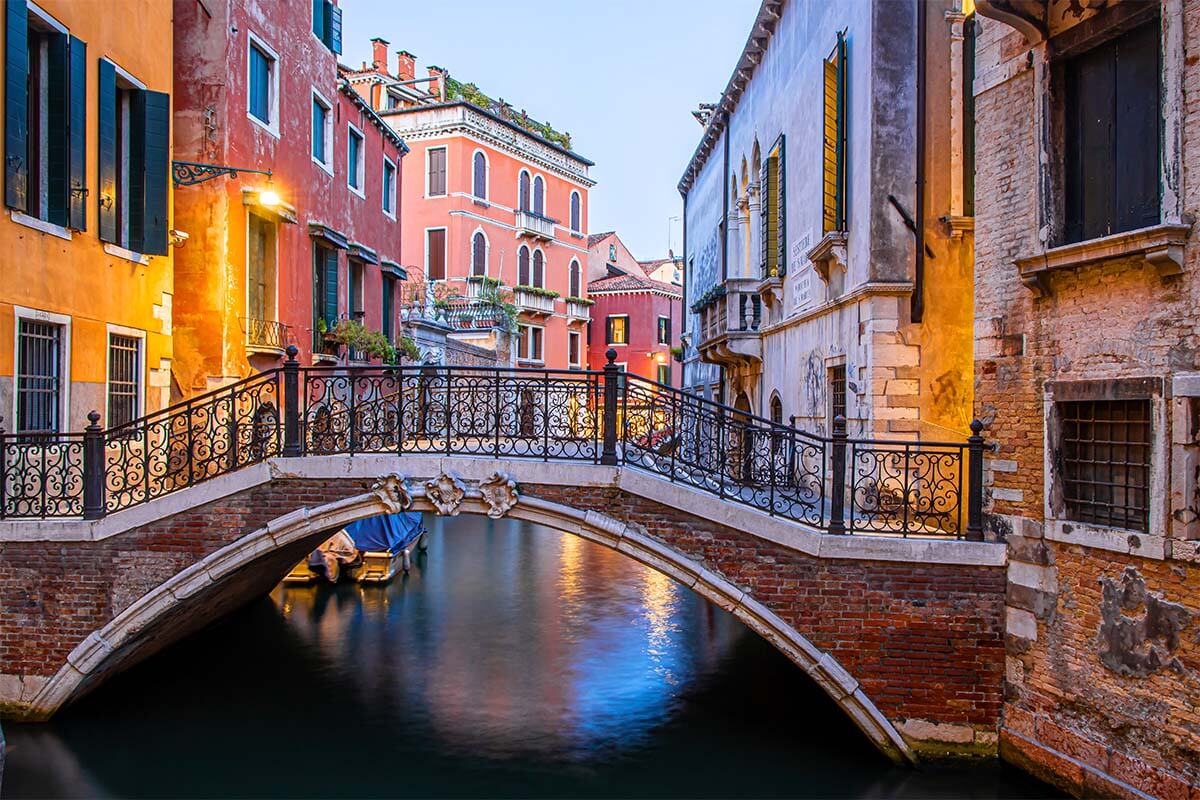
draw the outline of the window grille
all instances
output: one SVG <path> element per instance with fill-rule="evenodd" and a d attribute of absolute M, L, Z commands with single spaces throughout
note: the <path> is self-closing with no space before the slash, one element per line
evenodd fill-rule
<path fill-rule="evenodd" d="M 62 326 L 51 323 L 20 319 L 18 331 L 17 397 L 17 433 L 57 432 L 60 426 L 61 368 Z"/>
<path fill-rule="evenodd" d="M 830 419 L 831 423 L 839 415 L 846 417 L 846 365 L 839 365 L 830 368 L 829 375 Z"/>
<path fill-rule="evenodd" d="M 130 422 L 138 416 L 138 405 L 140 393 L 139 368 L 141 342 L 137 337 L 113 334 L 109 338 L 108 425 L 114 427 Z"/>
<path fill-rule="evenodd" d="M 1062 436 L 1058 457 L 1066 516 L 1073 520 L 1142 531 L 1148 530 L 1150 454 L 1150 400 L 1074 401 L 1057 403 Z"/>

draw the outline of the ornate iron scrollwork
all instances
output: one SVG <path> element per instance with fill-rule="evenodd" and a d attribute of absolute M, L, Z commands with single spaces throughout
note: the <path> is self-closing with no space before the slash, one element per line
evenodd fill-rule
<path fill-rule="evenodd" d="M 176 186 L 185 186 L 197 184 L 225 175 L 236 178 L 240 173 L 262 174 L 271 177 L 272 173 L 270 170 L 261 170 L 200 163 L 196 162 L 174 160 L 172 164 L 173 181 Z"/>

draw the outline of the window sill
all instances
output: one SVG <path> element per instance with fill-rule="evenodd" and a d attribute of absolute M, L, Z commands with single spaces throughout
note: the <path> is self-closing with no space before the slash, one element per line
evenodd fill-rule
<path fill-rule="evenodd" d="M 486 209 L 491 207 L 490 203 L 484 199 L 476 197 L 472 198 L 473 205 Z"/>
<path fill-rule="evenodd" d="M 1072 544 L 1159 560 L 1165 559 L 1165 537 L 1139 531 L 1096 525 L 1068 520 L 1048 519 L 1045 524 L 1045 539 L 1068 544 Z"/>
<path fill-rule="evenodd" d="M 280 133 L 276 128 L 262 120 L 249 111 L 247 111 L 246 114 L 247 118 L 259 128 L 271 135 L 276 139 L 280 139 Z"/>
<path fill-rule="evenodd" d="M 313 364 L 316 365 L 331 365 L 335 366 L 340 363 L 339 358 L 335 355 L 324 353 L 314 352 L 312 356 Z"/>
<path fill-rule="evenodd" d="M 10 210 L 11 219 L 16 223 L 70 242 L 73 237 L 69 229 L 26 214 L 15 210 Z"/>
<path fill-rule="evenodd" d="M 320 168 L 324 172 L 331 176 L 335 175 L 334 174 L 332 163 L 327 163 L 320 160 L 315 157 L 310 156 L 312 162 Z"/>
<path fill-rule="evenodd" d="M 146 266 L 150 265 L 150 256 L 130 250 L 111 243 L 105 243 L 103 249 L 109 255 Z"/>
<path fill-rule="evenodd" d="M 366 199 L 365 192 L 352 186 L 347 183 L 347 187 L 350 193 L 364 200 Z"/>
<path fill-rule="evenodd" d="M 1039 295 L 1046 296 L 1050 295 L 1049 276 L 1051 272 L 1105 262 L 1131 261 L 1156 267 L 1162 276 L 1182 274 L 1183 260 L 1183 249 L 1191 229 L 1191 224 L 1167 223 L 1052 248 L 1039 255 L 1017 259 L 1014 263 L 1019 270 L 1022 283 Z"/>

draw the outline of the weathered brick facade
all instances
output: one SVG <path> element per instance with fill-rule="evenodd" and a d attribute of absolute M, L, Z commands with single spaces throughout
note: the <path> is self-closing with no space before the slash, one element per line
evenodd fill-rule
<path fill-rule="evenodd" d="M 1075 794 L 1200 798 L 1200 561 L 1197 557 L 1197 397 L 1199 362 L 1200 249 L 1192 237 L 1166 260 L 1164 242 L 1192 223 L 1200 186 L 1192 177 L 1200 164 L 1200 2 L 1176 0 L 1099 8 L 1057 1 L 1047 4 L 1042 34 L 1012 28 L 982 3 L 977 65 L 976 296 L 976 410 L 996 448 L 988 458 L 986 480 L 989 535 L 1008 542 L 1007 663 L 1000 753 Z M 1059 137 L 1063 99 L 1059 74 L 1065 48 L 1074 53 L 1108 37 L 1110 20 L 1118 27 L 1156 23 L 1162 32 L 1162 225 L 1129 237 L 1143 242 L 1092 240 L 1070 248 L 1057 246 L 1063 211 L 1059 173 L 1065 146 Z M 1150 402 L 1152 435 L 1148 524 L 1143 531 L 1074 522 L 1063 507 L 1055 400 L 1082 392 L 1099 400 L 1137 391 Z"/>

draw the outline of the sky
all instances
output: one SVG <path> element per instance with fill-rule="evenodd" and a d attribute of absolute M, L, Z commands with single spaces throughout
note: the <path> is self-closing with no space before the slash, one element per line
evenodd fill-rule
<path fill-rule="evenodd" d="M 635 256 L 643 260 L 665 257 L 669 246 L 682 255 L 682 203 L 676 187 L 703 131 L 690 112 L 701 102 L 715 102 L 729 79 L 758 9 L 759 0 L 550 0 L 458 0 L 452 3 L 400 3 L 395 0 L 341 0 L 344 22 L 342 62 L 354 67 L 370 59 L 370 39 L 378 35 L 389 42 L 389 65 L 394 73 L 396 49 L 406 49 L 416 55 L 418 76 L 431 64 L 446 68 L 455 79 L 476 84 L 491 97 L 502 97 L 517 109 L 572 135 L 572 149 L 596 163 L 589 174 L 598 183 L 590 192 L 589 232 L 616 230 Z"/>

